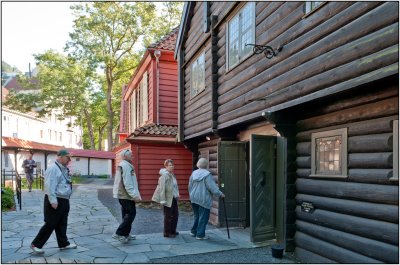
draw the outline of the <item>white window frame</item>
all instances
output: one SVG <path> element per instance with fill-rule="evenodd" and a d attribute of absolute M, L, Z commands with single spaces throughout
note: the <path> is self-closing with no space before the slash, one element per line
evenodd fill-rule
<path fill-rule="evenodd" d="M 136 103 L 136 90 L 134 90 L 131 96 L 130 101 L 130 114 L 131 122 L 130 126 L 131 132 L 135 132 L 134 131 L 136 128 L 137 124 Z"/>
<path fill-rule="evenodd" d="M 4 166 L 5 167 L 9 167 L 9 155 L 8 151 L 3 151 Z"/>
<path fill-rule="evenodd" d="M 191 65 L 190 68 L 191 72 L 190 77 L 190 97 L 191 99 L 198 95 L 201 92 L 205 90 L 205 53 L 203 50 L 197 57 Z"/>
<path fill-rule="evenodd" d="M 393 176 L 389 179 L 392 181 L 398 181 L 399 179 L 399 125 L 398 120 L 394 120 L 393 123 Z"/>
<path fill-rule="evenodd" d="M 343 128 L 341 129 L 331 130 L 327 131 L 312 133 L 311 136 L 311 173 L 310 177 L 316 177 L 337 178 L 347 178 L 348 176 L 347 160 L 348 156 L 347 149 L 347 128 Z M 338 136 L 342 137 L 341 138 L 340 163 L 340 174 L 327 174 L 321 173 L 323 174 L 317 172 L 317 162 L 318 164 L 317 157 L 317 143 L 318 139 L 325 138 L 337 137 Z"/>
<path fill-rule="evenodd" d="M 322 6 L 325 2 L 326 1 L 306 1 L 305 4 L 305 9 L 304 11 L 306 15 L 310 14 L 312 12 Z"/>
<path fill-rule="evenodd" d="M 140 88 L 142 92 L 141 95 L 142 109 L 141 107 L 142 111 L 141 115 L 142 115 L 141 119 L 142 121 L 141 125 L 144 125 L 148 120 L 148 76 L 147 72 L 145 72 L 142 78 L 142 80 L 140 84 Z"/>
<path fill-rule="evenodd" d="M 241 8 L 234 16 L 230 18 L 226 24 L 226 70 L 228 71 L 236 67 L 253 54 L 253 46 L 245 46 L 249 50 L 245 51 L 242 49 L 243 45 L 248 44 L 255 44 L 255 25 L 256 21 L 255 10 L 255 2 L 249 2 L 244 5 Z M 231 64 L 230 55 L 231 48 L 230 46 L 231 42 L 230 37 L 230 24 L 236 19 L 238 19 L 238 37 L 237 35 L 238 43 L 238 57 L 237 62 Z M 248 43 L 242 44 L 242 39 L 243 35 L 242 28 L 242 24 L 243 14 L 246 10 L 250 10 L 252 24 L 250 26 L 251 41 L 250 39 Z M 246 8 L 249 7 L 249 9 Z M 246 33 L 249 31 L 245 32 Z"/>

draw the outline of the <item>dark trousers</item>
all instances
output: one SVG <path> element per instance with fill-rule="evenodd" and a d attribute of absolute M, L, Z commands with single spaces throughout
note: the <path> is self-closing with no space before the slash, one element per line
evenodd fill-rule
<path fill-rule="evenodd" d="M 65 247 L 70 244 L 67 237 L 66 232 L 67 230 L 68 216 L 70 208 L 69 200 L 67 199 L 57 198 L 58 202 L 58 206 L 56 210 L 52 208 L 47 195 L 45 195 L 44 202 L 44 221 L 45 223 L 39 231 L 36 237 L 32 242 L 33 245 L 41 249 L 47 241 L 51 235 L 54 230 L 56 234 L 57 242 L 59 248 Z"/>
<path fill-rule="evenodd" d="M 32 173 L 27 172 L 26 174 L 25 172 L 27 181 L 28 189 L 31 190 L 32 188 L 32 184 L 34 180 L 34 176 L 32 171 Z"/>
<path fill-rule="evenodd" d="M 124 236 L 128 236 L 130 233 L 132 226 L 132 224 L 135 218 L 136 214 L 136 210 L 135 201 L 131 200 L 122 199 L 118 199 L 121 206 L 122 219 L 122 223 L 119 226 L 116 232 L 117 235 Z"/>
<path fill-rule="evenodd" d="M 175 235 L 177 226 L 179 213 L 178 208 L 177 201 L 174 197 L 172 201 L 171 207 L 168 207 L 164 206 L 164 236 Z"/>
<path fill-rule="evenodd" d="M 209 219 L 210 213 L 210 209 L 207 209 L 197 204 L 193 203 L 192 202 L 192 207 L 194 215 L 194 223 L 191 229 L 191 233 L 198 237 L 204 237 L 207 224 Z"/>

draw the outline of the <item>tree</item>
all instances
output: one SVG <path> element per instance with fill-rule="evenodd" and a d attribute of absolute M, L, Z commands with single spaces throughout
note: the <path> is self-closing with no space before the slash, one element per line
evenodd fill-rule
<path fill-rule="evenodd" d="M 140 43 L 140 38 L 150 34 L 152 29 L 152 21 L 155 17 L 155 5 L 150 2 L 136 2 L 132 3 L 122 2 L 96 2 L 74 5 L 72 8 L 75 17 L 73 31 L 70 35 L 70 41 L 67 41 L 66 50 L 71 51 L 74 56 L 78 58 L 84 58 L 89 61 L 94 67 L 99 66 L 104 70 L 106 86 L 107 128 L 108 150 L 111 150 L 113 143 L 114 117 L 114 111 L 112 101 L 112 96 L 115 82 L 121 79 L 127 73 L 129 73 L 138 66 L 133 57 L 134 49 L 134 45 Z"/>
<path fill-rule="evenodd" d="M 34 110 L 41 116 L 51 113 L 55 109 L 59 110 L 58 118 L 63 119 L 73 116 L 78 117 L 78 121 L 83 115 L 87 124 L 90 141 L 92 150 L 94 147 L 94 137 L 90 113 L 92 112 L 88 109 L 89 91 L 94 86 L 95 77 L 92 71 L 88 65 L 82 62 L 78 62 L 73 58 L 65 56 L 52 50 L 48 50 L 42 54 L 38 54 L 34 55 L 38 69 L 38 74 L 34 79 L 24 76 L 19 76 L 18 80 L 24 88 L 31 89 L 25 93 L 21 93 L 11 92 L 7 98 L 5 105 L 23 112 L 27 112 Z"/>

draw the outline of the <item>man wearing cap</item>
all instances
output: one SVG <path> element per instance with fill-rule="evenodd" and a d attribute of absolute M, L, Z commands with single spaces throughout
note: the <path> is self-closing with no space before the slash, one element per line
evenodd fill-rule
<path fill-rule="evenodd" d="M 66 234 L 67 228 L 69 209 L 70 211 L 69 199 L 72 192 L 72 183 L 67 166 L 71 159 L 69 151 L 65 149 L 60 149 L 57 154 L 57 158 L 54 164 L 48 167 L 48 168 L 45 172 L 44 189 L 45 187 L 44 210 L 44 219 L 45 223 L 39 231 L 37 235 L 31 244 L 31 248 L 35 254 L 42 254 L 45 252 L 42 248 L 49 238 L 54 230 L 55 231 L 57 240 L 58 247 L 62 250 L 76 248 L 77 246 L 69 242 Z"/>

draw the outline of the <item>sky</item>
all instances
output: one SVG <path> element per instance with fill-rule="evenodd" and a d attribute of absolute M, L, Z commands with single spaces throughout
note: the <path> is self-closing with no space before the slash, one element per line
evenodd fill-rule
<path fill-rule="evenodd" d="M 2 47 L 1 53 L 2 61 L 6 62 L 12 66 L 16 66 L 21 72 L 29 72 L 29 62 L 32 70 L 35 66 L 35 62 L 33 54 L 42 53 L 50 49 L 62 52 L 66 42 L 69 38 L 69 32 L 72 32 L 73 18 L 70 7 L 74 2 L 2 2 L 1 21 L 1 43 Z"/>

